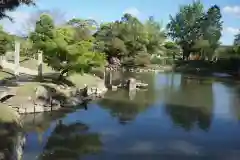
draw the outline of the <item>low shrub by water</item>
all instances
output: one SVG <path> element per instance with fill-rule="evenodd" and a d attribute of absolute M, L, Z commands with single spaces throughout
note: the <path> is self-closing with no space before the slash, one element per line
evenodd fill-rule
<path fill-rule="evenodd" d="M 238 58 L 229 58 L 227 59 L 220 59 L 216 61 L 197 60 L 178 60 L 174 62 L 175 70 L 177 71 L 190 72 L 188 71 L 199 72 L 204 71 L 205 73 L 210 72 L 208 73 L 221 72 L 228 73 L 233 75 L 237 74 L 238 71 L 240 66 L 240 59 Z"/>

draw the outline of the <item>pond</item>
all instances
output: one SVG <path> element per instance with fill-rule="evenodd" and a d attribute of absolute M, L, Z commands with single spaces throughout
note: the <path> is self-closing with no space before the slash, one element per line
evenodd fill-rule
<path fill-rule="evenodd" d="M 211 79 L 190 78 L 184 75 L 173 73 L 143 73 L 131 75 L 149 84 L 149 89 L 131 93 L 123 90 L 113 91 L 108 91 L 103 99 L 88 104 L 86 111 L 80 107 L 76 111 L 62 114 L 58 113 L 49 115 L 45 114 L 38 117 L 35 122 L 31 122 L 25 125 L 26 139 L 26 145 L 23 151 L 23 160 L 29 160 L 40 159 L 47 160 L 49 159 L 54 160 L 69 159 L 97 160 L 101 159 L 110 160 L 118 160 L 165 159 L 240 159 L 240 125 L 239 121 L 240 115 L 240 89 L 237 84 L 215 81 Z"/>

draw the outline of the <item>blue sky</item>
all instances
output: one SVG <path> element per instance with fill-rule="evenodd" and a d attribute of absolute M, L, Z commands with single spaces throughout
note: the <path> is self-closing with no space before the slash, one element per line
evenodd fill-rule
<path fill-rule="evenodd" d="M 163 23 L 165 25 L 169 20 L 169 16 L 170 14 L 174 15 L 178 10 L 180 5 L 192 3 L 192 0 L 67 0 L 69 1 L 61 0 L 37 0 L 37 7 L 28 7 L 24 6 L 17 9 L 16 11 L 9 13 L 9 15 L 16 19 L 14 24 L 5 19 L 0 21 L 0 22 L 7 31 L 18 34 L 22 30 L 26 30 L 26 25 L 28 22 L 29 17 L 31 17 L 36 10 L 48 9 L 53 10 L 57 10 L 65 14 L 65 18 L 68 19 L 74 17 L 87 18 L 91 18 L 95 19 L 99 22 L 104 21 L 112 21 L 120 18 L 123 13 L 127 12 L 132 14 L 138 17 L 143 21 L 150 16 L 154 16 L 156 20 Z M 231 44 L 233 40 L 233 35 L 239 32 L 240 26 L 240 0 L 202 0 L 202 2 L 205 6 L 207 8 L 212 5 L 215 4 L 219 5 L 222 10 L 224 25 L 223 36 L 221 40 L 223 44 Z"/>

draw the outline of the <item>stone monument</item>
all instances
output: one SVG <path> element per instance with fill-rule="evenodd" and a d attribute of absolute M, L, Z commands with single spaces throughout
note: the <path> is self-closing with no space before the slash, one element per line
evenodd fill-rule
<path fill-rule="evenodd" d="M 135 78 L 129 78 L 127 84 L 127 86 L 129 91 L 136 90 L 137 87 L 136 80 Z"/>
<path fill-rule="evenodd" d="M 16 41 L 15 44 L 15 53 L 14 57 L 15 69 L 15 76 L 18 76 L 19 74 L 19 70 L 20 64 L 19 66 L 20 52 L 20 43 Z"/>
<path fill-rule="evenodd" d="M 42 51 L 38 51 L 38 75 L 40 79 L 42 76 L 42 64 L 43 62 Z"/>

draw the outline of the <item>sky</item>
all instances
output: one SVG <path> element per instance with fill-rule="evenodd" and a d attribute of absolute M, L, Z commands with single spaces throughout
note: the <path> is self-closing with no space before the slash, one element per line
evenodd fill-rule
<path fill-rule="evenodd" d="M 164 27 L 169 21 L 169 15 L 175 15 L 178 11 L 180 5 L 188 4 L 193 2 L 193 0 L 66 0 L 36 0 L 37 7 L 32 7 L 22 6 L 18 8 L 14 11 L 7 13 L 14 19 L 14 23 L 13 23 L 6 19 L 0 20 L 0 24 L 4 27 L 5 30 L 11 33 L 18 34 L 22 34 L 24 30 L 28 29 L 29 19 L 39 10 L 54 10 L 59 14 L 61 18 L 68 19 L 76 17 L 81 18 L 92 18 L 99 22 L 114 21 L 121 18 L 124 13 L 129 13 L 137 17 L 142 21 L 146 20 L 150 16 L 154 16 L 155 20 L 156 20 L 162 23 Z M 222 43 L 227 45 L 233 43 L 234 35 L 238 33 L 240 28 L 240 0 L 201 0 L 207 10 L 211 5 L 218 4 L 216 5 L 220 6 L 224 22 L 223 27 L 223 31 L 221 41 Z"/>

